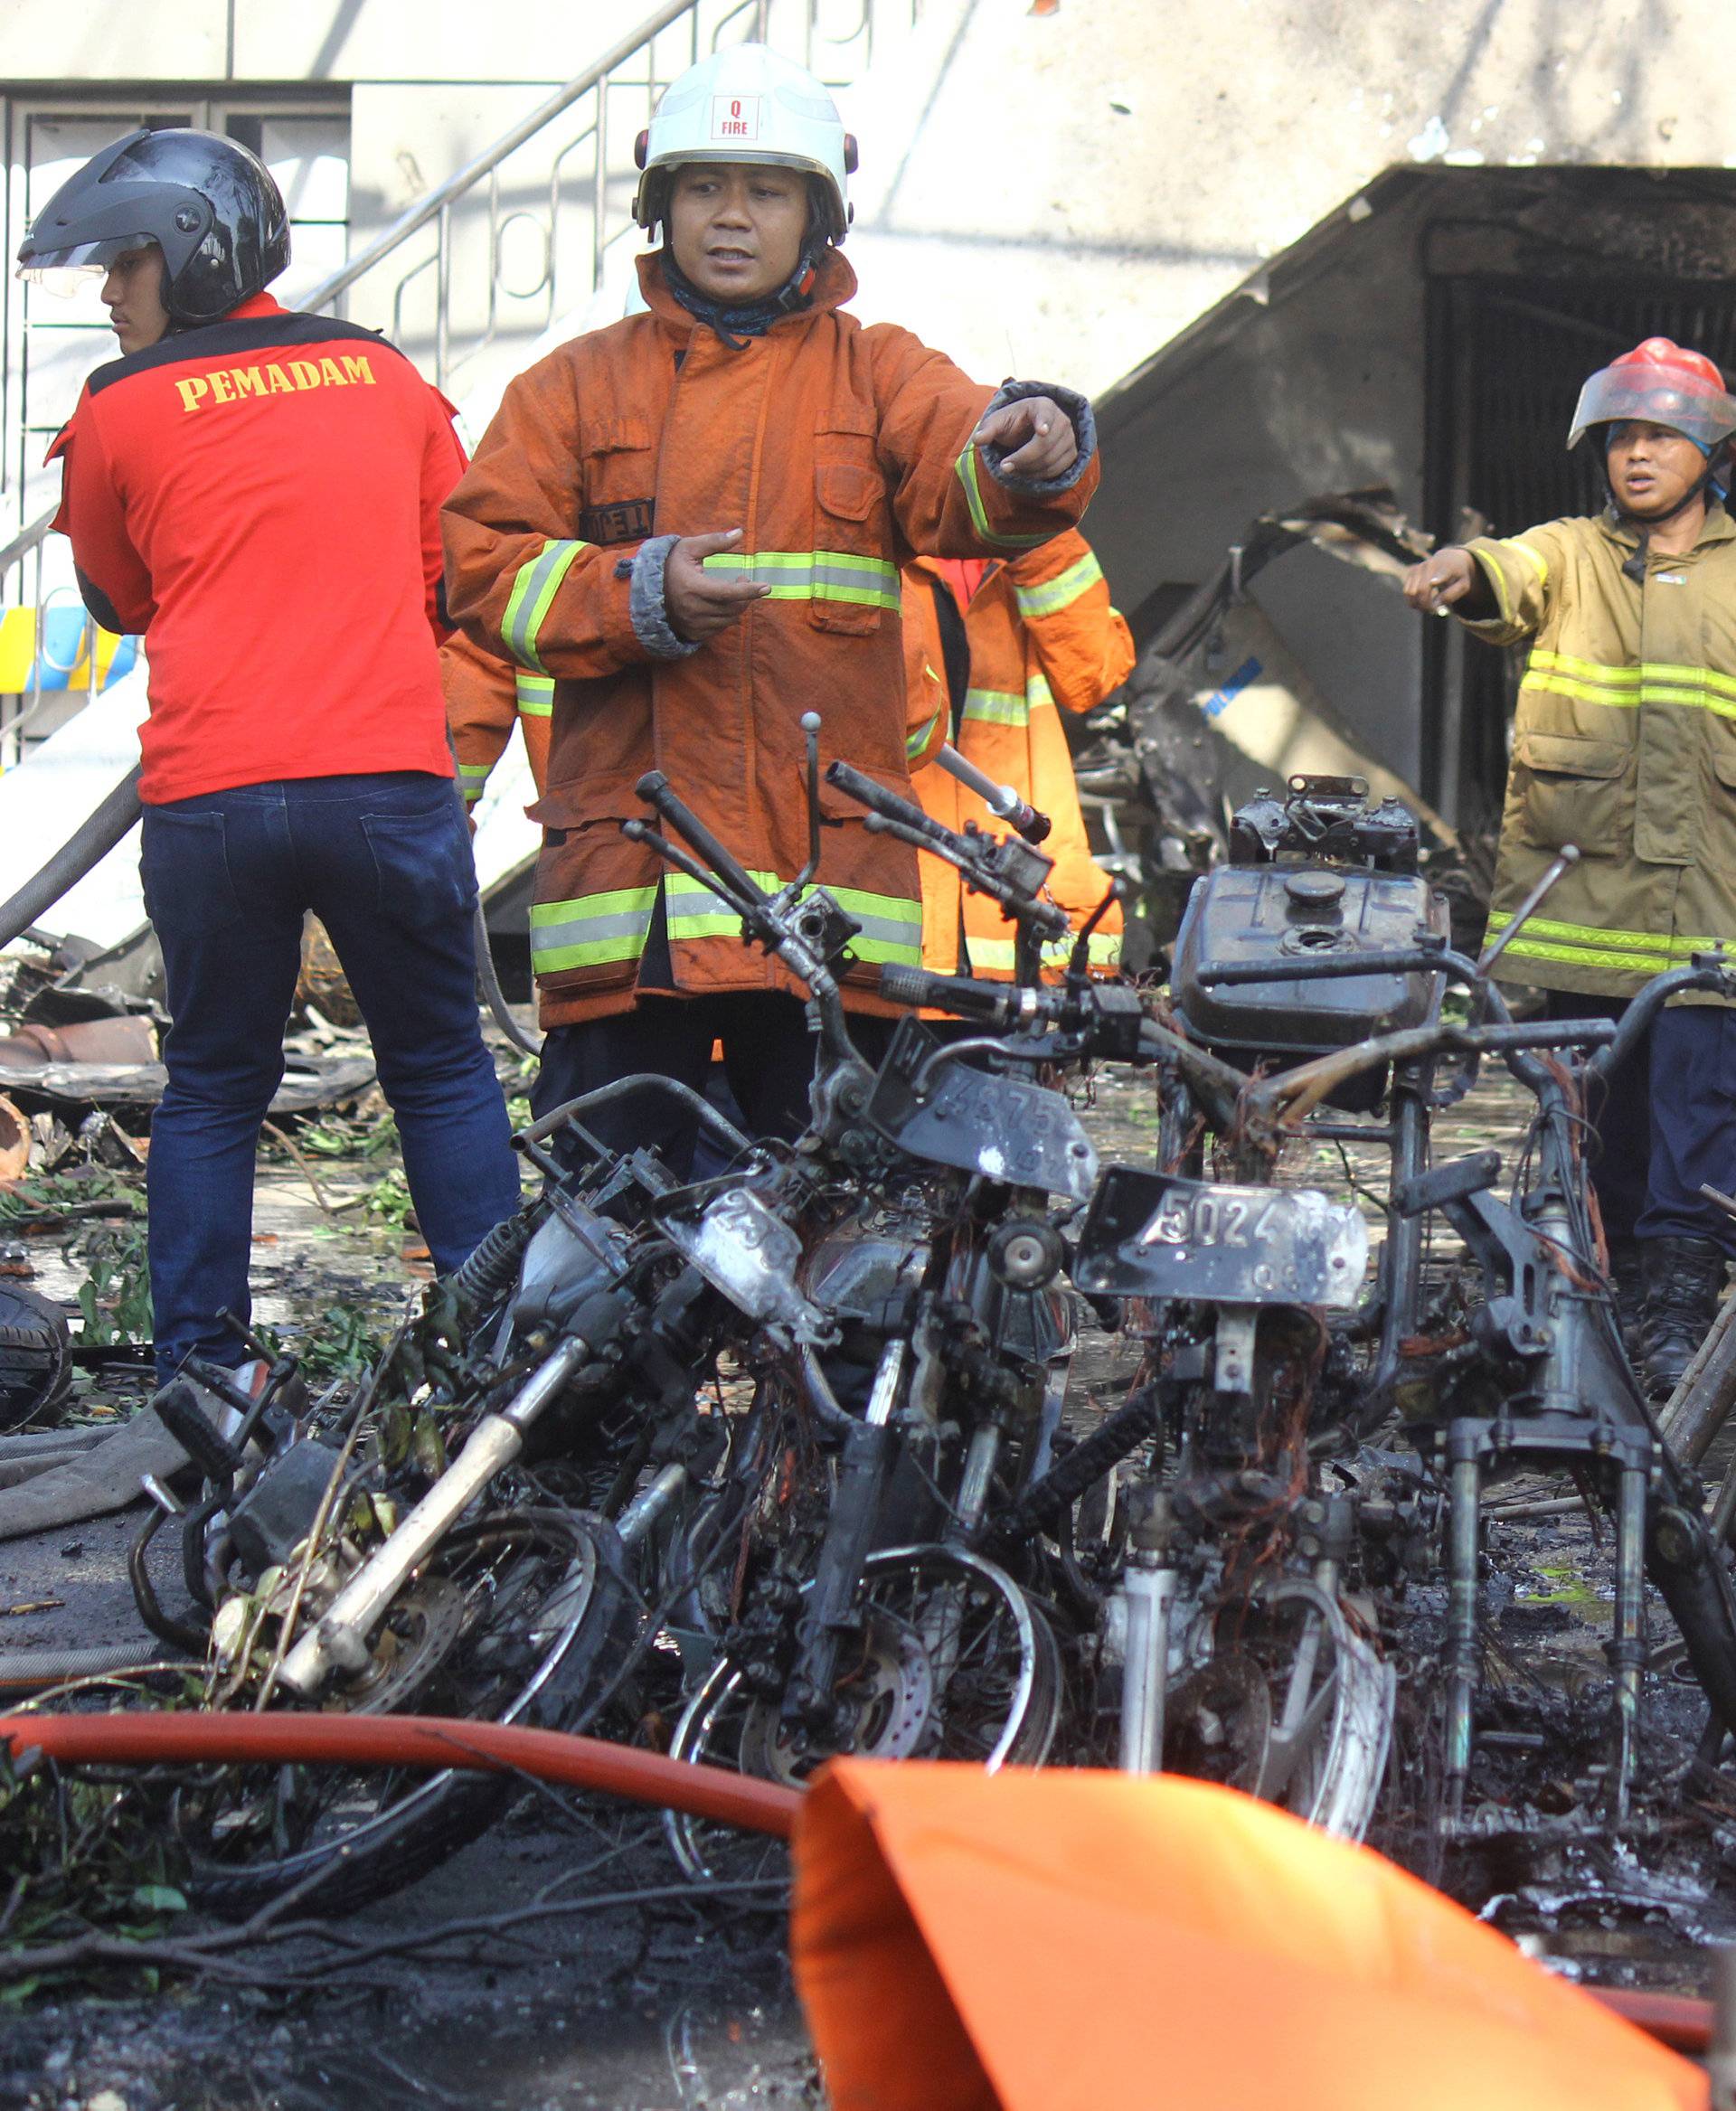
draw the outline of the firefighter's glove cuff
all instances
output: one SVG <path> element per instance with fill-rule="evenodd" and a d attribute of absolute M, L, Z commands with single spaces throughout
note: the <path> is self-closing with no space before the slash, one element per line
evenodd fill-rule
<path fill-rule="evenodd" d="M 665 574 L 669 553 L 679 538 L 673 533 L 650 538 L 641 545 L 630 562 L 629 614 L 633 630 L 642 646 L 655 659 L 673 659 L 689 656 L 698 650 L 700 641 L 687 641 L 675 633 L 668 617 L 665 592 Z"/>
<path fill-rule="evenodd" d="M 1083 476 L 1096 451 L 1095 422 L 1090 399 L 1060 384 L 1009 380 L 1003 382 L 982 414 L 983 419 L 1011 403 L 1035 396 L 1048 396 L 1067 414 L 1072 423 L 1078 452 L 1075 460 L 1061 476 L 1045 479 L 1033 479 L 1003 474 L 1002 464 L 1006 451 L 987 443 L 979 443 L 979 451 L 993 477 L 1005 487 L 1024 495 L 1045 498 L 1061 495 L 1071 489 Z"/>

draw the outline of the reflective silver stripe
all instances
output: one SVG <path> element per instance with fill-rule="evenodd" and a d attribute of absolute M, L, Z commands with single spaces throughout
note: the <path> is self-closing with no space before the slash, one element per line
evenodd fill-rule
<path fill-rule="evenodd" d="M 1051 615 L 1069 606 L 1104 578 L 1096 555 L 1089 551 L 1052 580 L 1030 588 L 1015 586 L 1015 598 L 1021 614 L 1030 618 Z"/>
<path fill-rule="evenodd" d="M 921 728 L 907 735 L 906 746 L 908 757 L 913 760 L 925 751 L 942 713 L 938 709 Z"/>
<path fill-rule="evenodd" d="M 552 678 L 519 671 L 515 676 L 515 690 L 517 708 L 522 716 L 551 718 L 554 683 Z"/>
<path fill-rule="evenodd" d="M 647 938 L 657 890 L 655 882 L 642 887 L 616 890 L 570 900 L 534 904 L 529 912 L 533 966 L 537 973 L 554 973 L 567 968 L 635 960 L 642 955 Z"/>
<path fill-rule="evenodd" d="M 1028 677 L 1026 687 L 1026 700 L 1028 712 L 1046 707 L 1052 710 L 1055 708 L 1052 692 L 1045 677 L 1038 673 Z"/>
<path fill-rule="evenodd" d="M 538 556 L 519 568 L 502 622 L 502 639 L 512 657 L 542 674 L 548 673 L 536 650 L 539 632 L 558 588 L 577 556 L 590 545 L 580 541 L 548 541 Z"/>

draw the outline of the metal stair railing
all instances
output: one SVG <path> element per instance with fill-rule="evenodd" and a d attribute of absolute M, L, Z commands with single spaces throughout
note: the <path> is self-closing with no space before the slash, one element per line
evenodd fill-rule
<path fill-rule="evenodd" d="M 304 313 L 326 310 L 433 225 L 434 244 L 400 274 L 392 290 L 392 336 L 401 340 L 408 296 L 423 275 L 433 273 L 432 379 L 442 390 L 455 372 L 486 350 L 499 336 L 502 290 L 522 304 L 541 298 L 542 329 L 601 284 L 607 251 L 633 227 L 629 211 L 610 214 L 611 183 L 625 191 L 631 158 L 615 152 L 622 131 L 611 122 L 612 102 L 622 90 L 642 102 L 646 123 L 663 86 L 700 56 L 703 39 L 714 51 L 731 37 L 771 41 L 787 11 L 798 9 L 801 57 L 807 67 L 833 82 L 854 77 L 872 61 L 878 25 L 895 17 L 906 26 L 917 18 L 921 0 L 854 0 L 854 18 L 838 36 L 827 0 L 667 0 L 600 57 L 455 174 L 415 203 L 298 303 Z M 65 589 L 43 588 L 43 550 L 58 508 L 44 513 L 0 550 L 0 589 L 15 569 L 22 582 L 33 560 L 34 591 L 8 604 L 35 608 L 38 646 L 32 689 L 16 714 L 0 724 L 0 747 L 15 749 L 17 734 L 43 706 L 42 682 L 46 604 Z M 453 269 L 458 206 L 483 187 L 488 264 L 486 313 L 481 326 L 456 357 L 453 345 Z M 502 165 L 583 103 L 580 127 L 551 155 L 543 218 L 503 195 Z M 559 272 L 563 208 L 588 191 L 590 286 L 567 297 Z M 542 277 L 526 292 L 503 287 L 503 237 L 520 220 L 540 229 L 543 247 Z M 89 653 L 91 697 L 99 686 L 92 625 L 80 649 Z M 660 64 L 659 39 L 686 47 L 678 65 Z M 826 52 L 860 59 L 844 76 L 826 68 Z"/>

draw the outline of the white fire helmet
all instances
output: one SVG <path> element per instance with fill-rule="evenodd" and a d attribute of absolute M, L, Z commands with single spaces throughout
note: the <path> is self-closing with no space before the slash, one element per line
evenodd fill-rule
<path fill-rule="evenodd" d="M 723 49 L 690 68 L 666 89 L 636 148 L 636 161 L 644 173 L 635 199 L 635 218 L 639 225 L 652 229 L 665 216 L 669 171 L 686 163 L 760 163 L 794 168 L 822 179 L 817 188 L 829 240 L 841 243 L 851 217 L 845 179 L 856 167 L 856 141 L 845 132 L 835 105 L 825 86 L 807 71 L 760 43 L 745 42 Z"/>

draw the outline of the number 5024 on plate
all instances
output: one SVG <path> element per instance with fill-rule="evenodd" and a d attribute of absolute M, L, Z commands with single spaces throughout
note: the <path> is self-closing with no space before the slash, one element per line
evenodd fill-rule
<path fill-rule="evenodd" d="M 1360 1211 L 1317 1192 L 1199 1182 L 1126 1167 L 1110 1167 L 1099 1183 L 1080 1233 L 1072 1279 L 1088 1294 L 1349 1308 L 1361 1297 L 1368 1260 L 1368 1232 Z"/>

